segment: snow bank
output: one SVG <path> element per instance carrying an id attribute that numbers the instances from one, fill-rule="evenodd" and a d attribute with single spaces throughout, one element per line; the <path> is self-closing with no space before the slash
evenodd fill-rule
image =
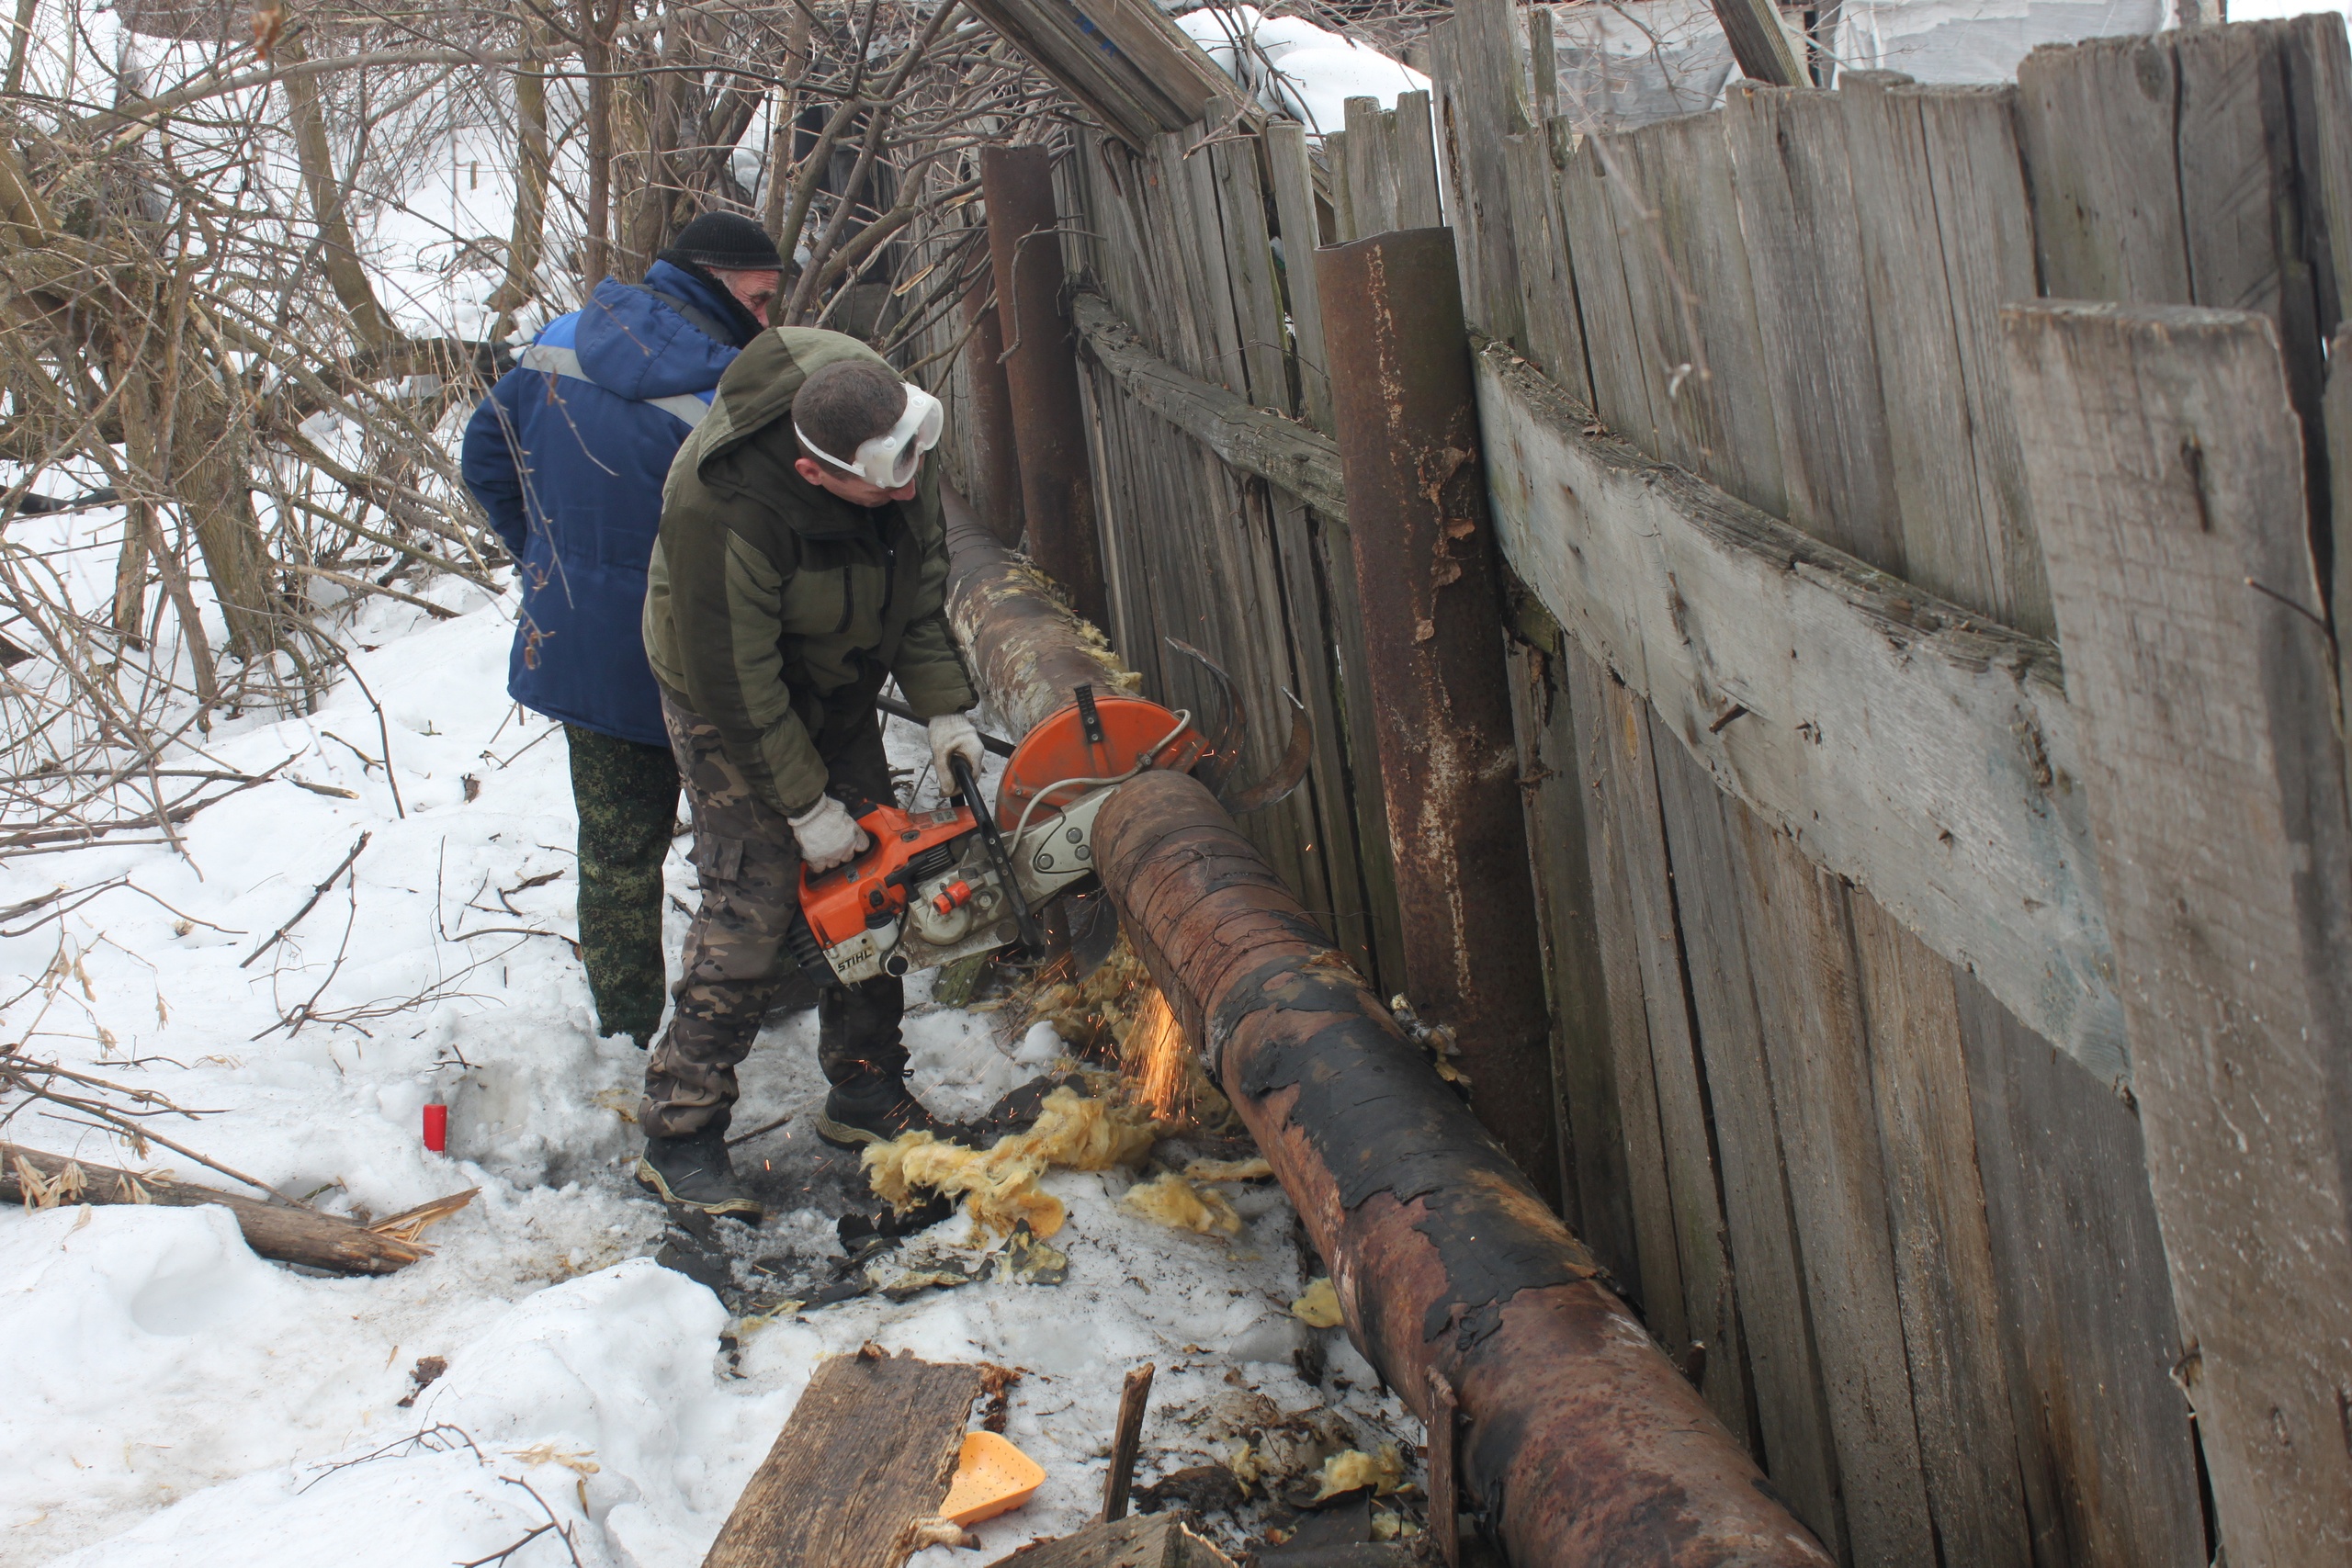
<path id="1" fill-rule="evenodd" d="M 576 894 L 565 741 L 503 696 L 509 623 L 497 602 L 448 583 L 432 590 L 455 620 L 379 604 L 359 615 L 356 663 L 382 703 L 406 818 L 394 807 L 374 711 L 354 685 L 338 686 L 311 716 L 251 716 L 217 724 L 205 752 L 226 769 L 283 772 L 187 823 L 187 860 L 161 845 L 98 847 L 0 865 L 0 905 L 122 874 L 170 908 L 127 886 L 0 945 L 0 965 L 52 979 L 5 1017 L 71 1062 L 217 1112 L 175 1136 L 332 1212 L 385 1213 L 474 1184 L 481 1196 L 428 1234 L 435 1256 L 383 1280 L 307 1279 L 253 1257 L 222 1211 L 124 1208 L 0 1213 L 0 1331 L 17 1351 L 0 1444 L 0 1567 L 157 1568 L 172 1565 L 444 1564 L 485 1557 L 558 1517 L 587 1564 L 694 1568 L 820 1360 L 863 1344 L 1018 1368 L 1007 1434 L 1049 1471 L 1038 1500 L 979 1531 L 992 1555 L 1082 1523 L 1096 1506 L 1123 1371 L 1147 1359 L 1159 1366 L 1141 1478 L 1217 1457 L 1234 1427 L 1232 1373 L 1259 1391 L 1246 1414 L 1343 1406 L 1367 1443 L 1419 1434 L 1353 1355 L 1287 1312 L 1303 1283 L 1291 1209 L 1270 1185 L 1227 1187 L 1246 1228 L 1231 1241 L 1179 1234 L 1125 1207 L 1130 1172 L 1052 1172 L 1043 1185 L 1067 1210 L 1068 1283 L 1046 1288 L 998 1280 L 897 1303 L 875 1296 L 739 1330 L 739 1354 L 724 1353 L 725 1312 L 707 1289 L 651 1263 L 663 1216 L 630 1182 L 641 1055 L 625 1038 L 596 1039 L 585 986 L 567 943 Z M 1050 1028 L 1001 1042 L 989 1017 L 930 1005 L 918 976 L 906 1025 L 918 1092 L 949 1114 L 975 1113 L 1060 1053 Z M 775 1147 L 789 1147 L 823 1090 L 807 1014 L 773 1021 L 744 1067 L 741 1128 L 792 1113 Z M 238 965 L 366 833 L 353 891 L 341 885 L 250 969 Z M 775 1217 L 751 1245 L 839 1254 L 831 1214 L 811 1208 Z M 11 1135 L 109 1164 L 130 1156 L 88 1132 L 28 1115 Z M 909 1246 L 975 1262 L 985 1240 L 959 1215 Z M 435 1088 L 451 1101 L 449 1156 L 421 1148 L 419 1108 Z M 66 543 L 103 591 L 112 538 L 84 525 Z M 889 726 L 892 761 L 918 772 L 928 756 L 920 728 Z M 517 1568 L 569 1561 L 547 1538 L 516 1555 Z M 224 1180 L 160 1149 L 150 1157 L 187 1179 Z M 695 897 L 683 852 L 667 868 L 679 904 Z M 423 1357 L 449 1364 L 405 1409 Z M 922 1568 L 969 1568 L 971 1554 L 934 1548 Z M 1318 1354 L 1354 1385 L 1309 1379 Z M 358 796 L 322 796 L 284 781 L 294 777 Z"/>

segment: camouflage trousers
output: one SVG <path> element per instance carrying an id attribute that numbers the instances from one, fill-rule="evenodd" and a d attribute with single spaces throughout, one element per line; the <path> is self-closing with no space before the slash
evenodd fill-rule
<path id="1" fill-rule="evenodd" d="M 628 1033 L 642 1047 L 650 1041 L 661 1021 L 665 998 L 662 867 L 673 835 L 680 778 L 671 751 L 565 725 L 571 780 L 578 819 L 578 924 L 582 953 L 602 1034 Z"/>
<path id="2" fill-rule="evenodd" d="M 700 900 L 684 942 L 672 1021 L 649 1060 L 640 1122 L 648 1136 L 681 1136 L 712 1125 L 726 1128 L 739 1093 L 736 1068 L 749 1052 L 765 1012 L 798 974 L 783 941 L 798 901 L 800 853 L 786 817 L 758 796 L 723 750 L 717 728 L 664 696 L 664 716 L 691 808 Z M 854 987 L 829 987 L 819 993 L 819 1063 L 830 1083 L 840 1083 L 866 1071 L 899 1076 L 908 1060 L 899 1032 L 904 990 L 900 979 L 886 976 Z M 836 798 L 895 799 L 877 719 L 872 717 L 820 745 Z"/>

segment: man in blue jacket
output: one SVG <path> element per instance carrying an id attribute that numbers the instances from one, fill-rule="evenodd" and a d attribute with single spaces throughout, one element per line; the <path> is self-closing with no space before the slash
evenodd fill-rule
<path id="1" fill-rule="evenodd" d="M 586 308 L 549 321 L 472 415 L 463 438 L 462 476 L 517 563 L 521 600 L 507 688 L 515 701 L 565 726 L 578 818 L 579 940 L 602 1033 L 628 1033 L 643 1048 L 658 1029 L 665 1002 L 662 865 L 673 836 L 681 785 L 639 629 L 670 461 L 708 407 L 723 370 L 764 326 L 784 274 L 777 250 L 755 222 L 717 212 L 688 222 L 637 286 L 603 279 Z"/>

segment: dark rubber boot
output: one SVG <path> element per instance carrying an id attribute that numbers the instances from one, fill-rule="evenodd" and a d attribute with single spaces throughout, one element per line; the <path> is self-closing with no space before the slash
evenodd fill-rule
<path id="1" fill-rule="evenodd" d="M 943 1141 L 966 1142 L 966 1130 L 957 1124 L 935 1119 L 898 1077 L 865 1069 L 833 1086 L 815 1123 L 819 1138 L 836 1148 L 852 1149 L 891 1141 L 911 1131 L 928 1132 Z"/>
<path id="2" fill-rule="evenodd" d="M 743 1189 L 733 1171 L 725 1145 L 723 1125 L 713 1125 L 681 1137 L 649 1137 L 635 1172 L 638 1181 L 668 1203 L 713 1215 L 733 1217 L 756 1225 L 764 1218 L 764 1206 Z"/>

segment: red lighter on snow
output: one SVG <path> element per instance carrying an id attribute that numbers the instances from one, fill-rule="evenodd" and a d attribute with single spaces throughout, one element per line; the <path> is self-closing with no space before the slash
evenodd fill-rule
<path id="1" fill-rule="evenodd" d="M 426 1150 L 437 1153 L 446 1152 L 448 1106 L 437 1089 L 423 1109 L 423 1138 Z"/>

